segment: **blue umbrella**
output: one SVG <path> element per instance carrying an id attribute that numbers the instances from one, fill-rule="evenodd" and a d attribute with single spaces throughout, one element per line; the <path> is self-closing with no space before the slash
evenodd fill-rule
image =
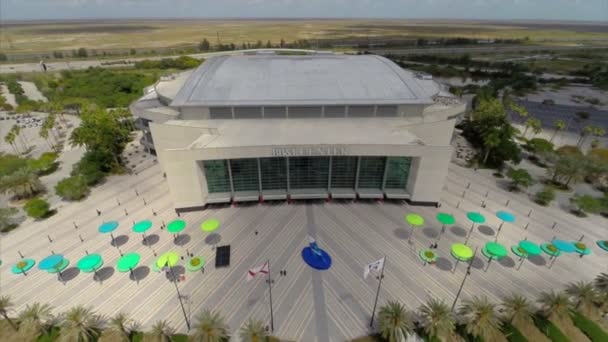
<path id="1" fill-rule="evenodd" d="M 565 253 L 571 253 L 576 251 L 576 247 L 575 247 L 574 243 L 573 243 L 569 241 L 557 240 L 553 240 L 552 243 L 556 248 Z"/>
<path id="2" fill-rule="evenodd" d="M 515 217 L 512 213 L 505 211 L 498 211 L 497 213 L 496 211 L 496 216 L 502 221 L 498 229 L 495 240 L 497 240 L 503 225 L 506 222 L 510 223 L 515 222 Z"/>
<path id="3" fill-rule="evenodd" d="M 110 233 L 112 240 L 113 243 L 114 241 L 114 237 L 112 233 L 115 229 L 116 230 L 119 224 L 117 221 L 110 221 L 102 223 L 97 230 L 101 233 Z"/>
<path id="4" fill-rule="evenodd" d="M 47 271 L 50 270 L 54 269 L 62 263 L 64 258 L 63 255 L 59 254 L 53 254 L 49 256 L 48 256 L 39 262 L 39 269 Z"/>

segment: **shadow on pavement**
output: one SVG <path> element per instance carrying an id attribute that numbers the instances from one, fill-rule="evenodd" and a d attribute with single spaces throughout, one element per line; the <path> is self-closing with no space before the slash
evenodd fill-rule
<path id="1" fill-rule="evenodd" d="M 495 233 L 494 229 L 486 225 L 481 225 L 479 226 L 478 227 L 478 231 L 483 234 L 489 236 L 493 236 Z"/>
<path id="2" fill-rule="evenodd" d="M 467 231 L 464 229 L 460 227 L 456 226 L 452 226 L 450 229 L 450 230 L 453 234 L 458 236 L 460 237 L 464 237 L 467 235 Z"/>
<path id="3" fill-rule="evenodd" d="M 174 240 L 174 244 L 178 246 L 183 246 L 188 243 L 191 239 L 190 235 L 188 234 L 181 234 Z"/>
<path id="4" fill-rule="evenodd" d="M 503 267 L 513 268 L 515 266 L 515 262 L 510 256 L 506 256 L 498 261 Z"/>
<path id="5" fill-rule="evenodd" d="M 129 241 L 129 237 L 126 235 L 121 235 L 117 237 L 111 242 L 112 246 L 117 247 L 119 247 L 125 244 Z"/>
<path id="6" fill-rule="evenodd" d="M 148 276 L 150 272 L 150 268 L 146 266 L 140 266 L 133 270 L 132 274 L 130 274 L 130 279 L 136 281 L 140 281 L 144 279 Z"/>
<path id="7" fill-rule="evenodd" d="M 100 281 L 104 281 L 110 278 L 114 273 L 114 268 L 110 267 L 104 267 L 97 272 L 97 280 Z"/>
<path id="8" fill-rule="evenodd" d="M 397 238 L 402 239 L 408 239 L 410 232 L 403 228 L 398 228 L 394 230 L 393 233 Z"/>
<path id="9" fill-rule="evenodd" d="M 442 257 L 438 257 L 436 261 L 436 267 L 444 271 L 451 271 L 453 267 L 453 265 L 451 261 L 446 258 Z"/>
<path id="10" fill-rule="evenodd" d="M 434 239 L 439 235 L 439 231 L 435 230 L 436 229 L 429 227 L 427 227 L 423 229 L 423 234 L 428 238 Z"/>
<path id="11" fill-rule="evenodd" d="M 153 235 L 146 236 L 145 240 L 143 242 L 144 245 L 147 246 L 151 246 L 157 243 L 160 239 L 159 235 L 155 234 L 151 234 Z"/>
<path id="12" fill-rule="evenodd" d="M 78 268 L 74 267 L 70 267 L 61 273 L 61 278 L 66 282 L 73 280 L 76 277 L 80 274 L 80 270 Z"/>

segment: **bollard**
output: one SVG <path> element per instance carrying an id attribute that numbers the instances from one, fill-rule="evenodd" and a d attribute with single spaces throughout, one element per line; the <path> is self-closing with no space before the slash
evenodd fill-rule
<path id="1" fill-rule="evenodd" d="M 54 242 L 53 241 L 50 236 L 51 235 L 47 235 L 47 237 L 50 243 Z"/>
<path id="2" fill-rule="evenodd" d="M 529 226 L 529 222 L 528 222 L 525 227 L 525 230 L 527 230 Z"/>
<path id="3" fill-rule="evenodd" d="M 124 209 L 125 215 L 128 216 L 129 215 L 126 209 Z"/>
<path id="4" fill-rule="evenodd" d="M 118 198 L 116 198 L 116 200 L 119 207 L 121 204 Z"/>
<path id="5" fill-rule="evenodd" d="M 532 209 L 531 209 L 528 214 L 527 216 L 530 217 L 532 212 Z"/>
<path id="6" fill-rule="evenodd" d="M 466 191 L 463 191 L 462 196 L 463 199 L 465 196 Z"/>
<path id="7" fill-rule="evenodd" d="M 581 242 L 584 238 L 585 235 L 583 235 L 585 234 L 581 235 L 580 239 L 577 241 Z"/>
<path id="8" fill-rule="evenodd" d="M 507 200 L 505 204 L 505 206 L 508 206 L 510 202 L 510 200 Z"/>
<path id="9" fill-rule="evenodd" d="M 81 236 L 80 234 L 78 235 L 81 242 L 84 242 L 84 240 Z"/>
<path id="10" fill-rule="evenodd" d="M 138 189 L 134 189 L 136 196 L 139 196 L 139 194 L 137 190 Z"/>
<path id="11" fill-rule="evenodd" d="M 147 203 L 144 197 L 143 199 L 142 197 L 144 205 L 147 205 Z"/>
<path id="12" fill-rule="evenodd" d="M 552 229 L 555 229 L 557 223 L 555 221 L 552 226 Z"/>
<path id="13" fill-rule="evenodd" d="M 482 208 L 486 208 L 486 206 L 485 201 L 482 201 L 481 206 Z"/>
<path id="14" fill-rule="evenodd" d="M 23 255 L 19 250 L 18 253 L 21 259 L 22 258 L 23 260 L 24 256 Z"/>
<path id="15" fill-rule="evenodd" d="M 458 201 L 456 208 L 458 209 L 460 205 L 460 201 Z"/>
<path id="16" fill-rule="evenodd" d="M 470 182 L 468 183 L 466 188 L 469 189 L 471 184 Z"/>
<path id="17" fill-rule="evenodd" d="M 488 198 L 489 192 L 489 190 L 488 190 L 485 195 L 485 198 Z"/>
<path id="18" fill-rule="evenodd" d="M 157 214 L 153 208 L 152 210 L 153 216 L 157 216 Z"/>
<path id="19" fill-rule="evenodd" d="M 74 220 L 73 222 L 73 226 L 74 224 L 75 229 L 78 229 L 78 227 L 76 223 L 75 222 Z"/>

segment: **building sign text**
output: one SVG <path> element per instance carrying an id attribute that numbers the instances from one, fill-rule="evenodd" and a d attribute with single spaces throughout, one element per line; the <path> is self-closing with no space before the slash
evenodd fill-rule
<path id="1" fill-rule="evenodd" d="M 272 148 L 272 156 L 277 157 L 285 157 L 308 156 L 343 156 L 348 155 L 348 147 L 344 145 L 325 145 L 303 146 L 290 146 L 276 147 Z"/>

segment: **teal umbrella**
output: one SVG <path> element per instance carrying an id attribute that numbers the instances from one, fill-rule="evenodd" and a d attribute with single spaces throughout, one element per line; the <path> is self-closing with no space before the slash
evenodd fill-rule
<path id="1" fill-rule="evenodd" d="M 150 220 L 143 220 L 136 223 L 134 223 L 133 228 L 132 227 L 133 232 L 142 234 L 142 240 L 145 244 L 146 240 L 145 232 L 151 228 L 153 224 Z"/>
<path id="2" fill-rule="evenodd" d="M 186 224 L 185 220 L 178 219 L 171 221 L 167 226 L 167 231 L 173 234 L 174 234 L 174 240 L 176 239 L 180 232 L 181 232 L 186 228 Z"/>
<path id="3" fill-rule="evenodd" d="M 76 265 L 78 269 L 85 273 L 94 273 L 94 280 L 98 277 L 97 270 L 103 266 L 103 260 L 100 254 L 88 254 L 79 260 Z"/>
<path id="4" fill-rule="evenodd" d="M 498 238 L 498 237 L 505 222 L 510 223 L 516 222 L 515 221 L 515 217 L 512 213 L 505 211 L 497 211 L 496 215 L 501 221 L 500 225 L 499 225 L 495 239 L 496 242 Z"/>
<path id="5" fill-rule="evenodd" d="M 453 215 L 447 213 L 441 212 L 439 213 L 438 213 L 436 217 L 438 221 L 442 224 L 442 227 L 439 236 L 438 234 L 437 242 L 439 241 L 441 236 L 445 231 L 445 226 L 447 225 L 451 225 L 455 224 L 455 219 Z"/>
<path id="6" fill-rule="evenodd" d="M 468 240 L 473 231 L 475 224 L 480 224 L 485 222 L 485 217 L 481 214 L 478 212 L 469 212 L 466 214 L 468 219 L 472 222 L 472 225 L 466 239 L 465 245 Z"/>

